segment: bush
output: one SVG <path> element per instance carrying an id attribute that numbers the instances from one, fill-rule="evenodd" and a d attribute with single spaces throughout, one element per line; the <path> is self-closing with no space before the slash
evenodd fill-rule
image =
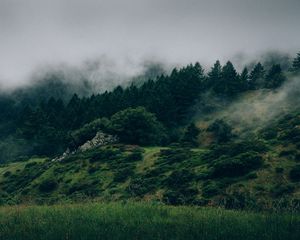
<path id="1" fill-rule="evenodd" d="M 217 143 L 221 143 L 228 142 L 233 136 L 232 131 L 232 127 L 225 122 L 224 120 L 217 119 L 209 126 L 207 130 L 211 132 L 213 132 L 214 135 Z"/>
<path id="2" fill-rule="evenodd" d="M 3 175 L 4 177 L 8 177 L 11 176 L 12 173 L 10 171 L 6 171 Z"/>
<path id="3" fill-rule="evenodd" d="M 291 170 L 289 174 L 291 180 L 297 182 L 295 181 L 300 181 L 300 165 L 295 165 L 297 166 L 294 166 Z"/>
<path id="4" fill-rule="evenodd" d="M 205 197 L 211 197 L 216 195 L 220 193 L 221 190 L 218 184 L 214 182 L 209 182 L 209 183 L 203 186 L 202 191 L 202 195 Z"/>
<path id="5" fill-rule="evenodd" d="M 141 151 L 135 151 L 133 152 L 129 155 L 126 157 L 126 161 L 131 162 L 139 161 L 143 159 L 143 155 Z"/>
<path id="6" fill-rule="evenodd" d="M 156 119 L 155 115 L 147 111 L 142 107 L 135 108 L 129 108 L 119 112 L 115 114 L 111 117 L 110 131 L 118 136 L 121 142 L 129 144 L 148 145 L 155 145 L 160 144 L 165 135 L 164 133 L 165 131 L 161 123 Z"/>
<path id="7" fill-rule="evenodd" d="M 248 153 L 244 153 L 232 158 L 225 156 L 223 156 L 218 159 L 212 164 L 213 168 L 212 176 L 216 177 L 235 177 L 244 175 L 252 170 L 259 168 L 263 163 L 262 157 L 255 152 L 246 152 Z"/>
<path id="8" fill-rule="evenodd" d="M 25 166 L 25 168 L 29 168 L 33 166 L 37 165 L 37 162 L 29 162 L 31 163 L 27 163 Z"/>
<path id="9" fill-rule="evenodd" d="M 39 186 L 39 190 L 42 192 L 50 192 L 56 189 L 58 185 L 58 184 L 55 180 L 51 179 L 47 179 L 42 182 L 41 183 Z"/>
<path id="10" fill-rule="evenodd" d="M 168 163 L 172 163 L 181 162 L 190 158 L 191 158 L 192 154 L 192 153 L 189 149 L 177 148 L 173 148 L 169 149 L 164 149 L 160 150 L 160 157 L 161 155 L 160 161 L 167 161 Z"/>
<path id="11" fill-rule="evenodd" d="M 90 166 L 88 169 L 88 173 L 91 174 L 92 174 L 98 170 L 98 168 L 94 166 Z"/>
<path id="12" fill-rule="evenodd" d="M 188 186 L 190 182 L 191 182 L 195 179 L 195 175 L 191 172 L 187 170 L 183 169 L 184 170 L 177 170 L 171 173 L 170 176 L 163 182 L 170 188 L 183 188 Z"/>
<path id="13" fill-rule="evenodd" d="M 132 179 L 129 185 L 126 190 L 132 195 L 135 196 L 143 196 L 143 195 L 152 191 L 156 189 L 157 185 L 157 179 L 155 178 L 147 178 L 140 177 Z"/>
<path id="14" fill-rule="evenodd" d="M 195 196 L 196 196 L 198 192 L 196 189 L 190 188 L 186 188 L 182 189 L 179 189 L 169 190 L 164 193 L 163 198 L 163 202 L 167 203 L 165 204 L 176 205 L 193 204 L 195 201 Z"/>
<path id="15" fill-rule="evenodd" d="M 225 155 L 229 157 L 234 157 L 240 154 L 251 152 L 264 153 L 267 149 L 266 145 L 263 142 L 259 141 L 240 141 L 242 142 L 231 143 L 220 145 L 213 145 L 210 152 L 204 155 L 204 159 L 208 161 L 212 161 L 224 155 Z"/>
<path id="16" fill-rule="evenodd" d="M 134 172 L 133 172 L 132 168 L 127 168 L 129 167 L 122 169 L 121 169 L 115 173 L 114 180 L 114 182 L 123 182 L 128 179 L 128 177 L 132 176 Z"/>
<path id="17" fill-rule="evenodd" d="M 109 123 L 109 120 L 105 118 L 99 118 L 87 124 L 86 124 L 81 128 L 72 132 L 71 131 L 70 137 L 69 148 L 72 150 L 78 148 L 78 147 L 94 137 L 98 131 L 103 130 L 101 131 L 106 131 L 108 127 Z"/>
<path id="18" fill-rule="evenodd" d="M 191 146 L 194 147 L 198 146 L 198 136 L 200 132 L 200 131 L 196 126 L 194 123 L 191 123 L 186 129 L 182 138 L 181 141 L 183 143 Z"/>
<path id="19" fill-rule="evenodd" d="M 286 184 L 286 185 L 279 184 L 279 185 L 274 186 L 271 191 L 271 192 L 274 197 L 280 197 L 284 195 L 289 194 L 293 192 L 295 188 L 294 185 L 290 184 Z"/>

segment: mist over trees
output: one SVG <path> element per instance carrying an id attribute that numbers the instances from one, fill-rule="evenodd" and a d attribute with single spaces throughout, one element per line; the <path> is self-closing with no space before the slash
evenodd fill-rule
<path id="1" fill-rule="evenodd" d="M 137 129 L 130 129 L 130 125 L 149 127 L 149 134 L 158 132 L 158 129 L 165 129 L 160 131 L 165 133 L 164 145 L 182 139 L 194 145 L 196 128 L 192 125 L 188 128 L 185 137 L 179 136 L 177 129 L 189 124 L 194 113 L 193 107 L 196 103 L 200 105 L 205 103 L 201 96 L 208 92 L 227 101 L 232 101 L 245 91 L 252 91 L 263 88 L 273 90 L 278 89 L 287 79 L 288 75 L 300 73 L 300 53 L 298 53 L 289 71 L 283 71 L 280 64 L 276 63 L 266 69 L 259 61 L 252 69 L 244 68 L 240 74 L 229 60 L 223 67 L 218 60 L 206 74 L 200 63 L 191 64 L 179 69 L 175 68 L 168 74 L 163 74 L 138 83 L 134 82 L 126 87 L 118 86 L 111 91 L 81 97 L 74 93 L 69 101 L 56 96 L 63 95 L 66 87 L 57 85 L 54 92 L 52 88 L 47 93 L 48 98 L 36 98 L 40 101 L 31 101 L 29 96 L 24 96 L 17 99 L 9 96 L 0 96 L 0 127 L 1 131 L 0 142 L 0 161 L 4 162 L 24 156 L 37 155 L 53 156 L 62 152 L 69 146 L 72 139 L 71 133 L 96 120 L 106 118 L 114 128 L 117 135 L 127 143 L 136 144 L 159 144 L 163 138 L 157 134 L 157 139 L 149 139 L 135 136 L 122 135 L 125 130 L 139 134 Z M 30 92 L 34 97 L 48 90 L 40 88 Z M 135 122 L 135 118 L 139 118 L 139 122 Z M 57 94 L 57 90 L 62 92 Z M 150 75 L 154 73 L 150 71 Z"/>

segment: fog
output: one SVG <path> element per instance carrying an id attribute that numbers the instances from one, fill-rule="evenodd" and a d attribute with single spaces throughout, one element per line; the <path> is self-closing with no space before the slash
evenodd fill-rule
<path id="1" fill-rule="evenodd" d="M 180 0 L 52 0 L 0 0 L 0 88 L 10 88 L 28 83 L 32 78 L 42 71 L 60 66 L 84 68 L 87 62 L 101 62 L 103 58 L 108 59 L 112 63 L 106 71 L 101 64 L 93 67 L 102 66 L 101 70 L 94 76 L 94 80 L 101 81 L 103 72 L 111 71 L 118 76 L 133 76 L 143 71 L 144 61 L 164 62 L 168 65 L 178 65 L 198 61 L 208 67 L 217 59 L 224 61 L 231 58 L 237 65 L 248 62 L 266 51 L 274 50 L 294 54 L 299 50 L 300 34 L 299 28 L 300 16 L 300 0 L 292 0 Z"/>
<path id="2" fill-rule="evenodd" d="M 258 130 L 268 126 L 273 122 L 279 119 L 287 114 L 295 112 L 295 110 L 300 110 L 300 76 L 288 76 L 287 81 L 279 88 L 275 90 L 262 89 L 247 93 L 234 101 L 226 104 L 223 100 L 221 104 L 218 100 L 216 106 L 218 106 L 217 111 L 207 117 L 200 112 L 195 116 L 195 120 L 200 121 L 211 119 L 223 119 L 231 125 L 238 134 L 240 136 L 242 136 L 244 131 L 248 135 L 252 131 Z"/>

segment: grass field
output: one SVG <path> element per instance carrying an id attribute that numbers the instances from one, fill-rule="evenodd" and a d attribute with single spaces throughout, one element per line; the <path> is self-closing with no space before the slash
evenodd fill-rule
<path id="1" fill-rule="evenodd" d="M 228 239 L 233 240 L 237 239 L 240 240 L 278 239 L 287 240 L 300 239 L 300 216 L 288 214 L 274 214 L 241 212 L 210 208 L 178 207 L 170 207 L 162 205 L 145 204 L 137 203 L 111 203 L 107 204 L 101 203 L 85 203 L 87 204 L 69 205 L 39 206 L 24 206 L 4 207 L 0 208 L 0 240 L 18 239 L 22 240 L 29 239 L 45 239 L 49 240 L 56 239 L 131 239 L 141 239 L 145 240 L 152 239 L 183 239 L 224 240 Z"/>

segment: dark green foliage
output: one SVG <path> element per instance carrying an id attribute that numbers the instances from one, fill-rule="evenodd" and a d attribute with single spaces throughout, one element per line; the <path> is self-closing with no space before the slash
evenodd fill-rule
<path id="1" fill-rule="evenodd" d="M 257 140 L 252 140 L 254 141 L 242 141 L 234 143 L 230 143 L 221 145 L 214 145 L 211 150 L 211 151 L 204 155 L 204 159 L 205 159 L 209 162 L 210 162 L 223 156 L 232 157 L 245 153 L 250 152 L 264 153 L 267 149 L 266 145 L 262 142 Z"/>
<path id="2" fill-rule="evenodd" d="M 184 133 L 183 138 L 180 140 L 185 144 L 187 144 L 195 147 L 196 146 L 198 145 L 198 139 L 197 139 L 200 132 L 200 131 L 196 126 L 194 123 L 191 123 L 186 129 Z"/>
<path id="3" fill-rule="evenodd" d="M 90 166 L 88 169 L 88 173 L 91 174 L 92 174 L 99 170 L 98 167 L 94 166 Z"/>
<path id="4" fill-rule="evenodd" d="M 118 149 L 104 148 L 105 149 L 101 148 L 100 149 L 96 149 L 90 152 L 90 156 L 89 160 L 91 163 L 98 162 L 107 162 L 107 161 L 115 159 L 119 157 L 120 156 L 120 152 Z"/>
<path id="5" fill-rule="evenodd" d="M 132 162 L 139 161 L 143 159 L 143 155 L 141 151 L 136 150 L 136 151 L 133 152 L 127 156 L 125 161 L 128 162 Z"/>
<path id="6" fill-rule="evenodd" d="M 222 67 L 219 60 L 217 60 L 213 67 L 212 67 L 210 72 L 208 74 L 209 78 L 208 79 L 208 84 L 207 82 L 208 87 L 213 89 L 215 93 L 220 94 L 218 93 L 222 93 L 223 89 L 222 80 Z"/>
<path id="7" fill-rule="evenodd" d="M 149 178 L 137 177 L 132 179 L 129 185 L 126 190 L 127 190 L 127 192 L 133 196 L 138 196 L 140 197 L 155 190 L 157 186 L 157 179 L 153 178 Z"/>
<path id="8" fill-rule="evenodd" d="M 97 119 L 87 124 L 86 124 L 81 128 L 71 132 L 70 135 L 71 140 L 70 141 L 69 146 L 71 150 L 74 149 L 75 149 L 86 142 L 86 141 L 90 140 L 95 136 L 98 131 L 107 131 L 109 124 L 109 120 L 106 118 L 99 118 L 101 119 Z"/>
<path id="9" fill-rule="evenodd" d="M 136 108 L 129 108 L 119 112 L 112 116 L 110 126 L 110 131 L 118 136 L 121 142 L 130 144 L 149 145 L 153 145 L 160 144 L 163 138 L 164 130 L 163 126 L 158 122 L 154 114 L 147 112 L 145 108 L 141 107 Z"/>
<path id="10" fill-rule="evenodd" d="M 297 73 L 296 74 L 300 73 L 300 52 L 298 53 L 297 54 L 297 55 L 294 59 L 292 65 L 292 69 L 291 69 L 293 73 Z"/>
<path id="11" fill-rule="evenodd" d="M 202 188 L 202 195 L 205 197 L 211 197 L 216 195 L 220 193 L 221 189 L 219 185 L 215 182 L 207 182 L 209 183 L 205 183 Z"/>
<path id="12" fill-rule="evenodd" d="M 264 87 L 266 88 L 273 89 L 280 87 L 286 80 L 286 78 L 283 73 L 280 65 L 278 64 L 272 66 L 268 73 L 267 73 Z"/>
<path id="13" fill-rule="evenodd" d="M 234 157 L 231 157 L 223 156 L 216 160 L 212 163 L 212 169 L 213 167 L 212 176 L 215 177 L 235 177 L 244 175 L 252 170 L 256 169 L 262 166 L 263 162 L 262 157 L 255 152 L 247 152 L 238 155 Z"/>
<path id="14" fill-rule="evenodd" d="M 57 181 L 56 181 L 52 179 L 48 179 L 44 180 L 44 181 L 40 183 L 39 188 L 40 191 L 43 192 L 50 192 L 56 189 L 58 185 Z"/>
<path id="15" fill-rule="evenodd" d="M 176 189 L 183 188 L 187 187 L 189 183 L 193 181 L 195 177 L 195 176 L 191 171 L 183 169 L 184 170 L 176 170 L 169 175 L 164 182 L 165 183 L 167 187 Z"/>
<path id="16" fill-rule="evenodd" d="M 11 176 L 12 173 L 10 171 L 6 171 L 3 175 L 4 177 L 8 177 Z"/>
<path id="17" fill-rule="evenodd" d="M 243 209 L 247 206 L 251 208 L 251 207 L 255 206 L 253 197 L 250 195 L 249 191 L 246 190 L 242 187 L 244 186 L 238 186 L 238 188 L 233 190 L 232 192 L 226 194 L 223 200 L 224 207 L 227 209 Z"/>
<path id="18" fill-rule="evenodd" d="M 284 169 L 280 167 L 277 167 L 276 166 L 275 171 L 277 174 L 282 174 L 284 171 Z"/>
<path id="19" fill-rule="evenodd" d="M 296 182 L 299 181 L 300 181 L 300 164 L 299 164 L 295 166 L 290 170 L 289 176 L 291 180 Z"/>
<path id="20" fill-rule="evenodd" d="M 173 205 L 190 205 L 194 203 L 195 201 L 195 195 L 198 193 L 196 189 L 190 188 L 184 188 L 180 189 L 175 189 L 166 191 L 163 196 L 163 200 L 166 204 Z"/>
<path id="21" fill-rule="evenodd" d="M 99 195 L 100 191 L 99 187 L 97 185 L 98 182 L 94 182 L 86 181 L 88 182 L 83 181 L 85 182 L 78 182 L 72 185 L 69 189 L 69 194 L 74 194 L 79 193 L 83 194 L 87 196 L 94 197 L 98 195 Z"/>
<path id="22" fill-rule="evenodd" d="M 275 185 L 271 190 L 271 194 L 275 197 L 280 197 L 288 195 L 286 194 L 290 194 L 294 191 L 295 187 L 293 184 L 278 184 L 280 185 Z"/>
<path id="23" fill-rule="evenodd" d="M 215 139 L 217 143 L 224 143 L 229 141 L 233 136 L 232 131 L 232 127 L 225 122 L 224 120 L 218 120 L 220 119 L 216 120 L 209 126 L 207 130 L 211 132 L 213 132 Z"/>
<path id="24" fill-rule="evenodd" d="M 239 77 L 240 85 L 241 89 L 240 90 L 246 90 L 250 87 L 248 85 L 249 83 L 249 73 L 247 67 L 245 67 Z"/>
<path id="25" fill-rule="evenodd" d="M 39 83 L 39 87 L 31 89 L 27 94 L 22 94 L 22 90 L 12 96 L 0 94 L 0 163 L 15 160 L 23 160 L 33 155 L 54 157 L 63 153 L 68 147 L 74 149 L 93 137 L 98 130 L 106 131 L 111 126 L 111 130 L 120 133 L 125 142 L 144 145 L 161 144 L 167 145 L 182 140 L 180 131 L 187 123 L 200 106 L 207 104 L 205 97 L 209 92 L 212 98 L 218 98 L 222 101 L 230 101 L 244 91 L 257 89 L 265 87 L 274 89 L 283 83 L 285 74 L 276 61 L 272 61 L 272 66 L 265 77 L 264 67 L 259 62 L 249 74 L 246 68 L 239 75 L 230 61 L 223 66 L 217 61 L 206 76 L 202 67 L 199 63 L 191 64 L 180 69 L 174 68 L 170 75 L 163 75 L 141 82 L 137 85 L 133 84 L 125 88 L 118 86 L 111 91 L 83 98 L 79 96 L 87 96 L 87 91 L 83 94 L 81 88 L 75 88 L 81 92 L 70 97 L 71 91 L 62 76 L 53 75 L 46 79 L 45 84 Z M 120 131 L 124 133 L 124 128 L 120 129 L 115 124 L 110 124 L 108 119 L 119 112 L 119 116 L 126 109 L 138 109 L 141 105 L 148 113 L 153 113 L 166 130 L 162 130 L 152 133 L 148 131 L 143 136 L 139 132 L 138 137 L 127 138 L 127 133 L 122 135 Z M 184 141 L 196 146 L 196 129 L 190 128 L 185 134 Z M 293 63 L 293 72 L 297 71 L 299 59 L 299 53 Z M 91 88 L 87 82 L 83 81 L 86 90 Z M 149 124 L 148 114 L 142 122 L 146 119 Z M 57 96 L 66 97 L 66 99 L 61 99 Z M 270 64 L 266 64 L 268 70 Z M 129 129 L 129 133 L 135 129 Z M 300 141 L 297 137 L 294 141 Z M 153 135 L 157 135 L 155 140 Z"/>
<path id="26" fill-rule="evenodd" d="M 166 162 L 169 164 L 171 164 L 181 162 L 190 158 L 191 158 L 192 154 L 193 153 L 189 150 L 191 149 L 181 148 L 171 148 L 169 149 L 162 149 L 160 152 L 160 157 L 159 161 L 162 162 Z"/>
<path id="27" fill-rule="evenodd" d="M 264 68 L 261 63 L 257 63 L 251 72 L 249 78 L 248 87 L 251 91 L 252 90 L 258 89 L 264 86 L 264 82 L 265 72 Z"/>
<path id="28" fill-rule="evenodd" d="M 241 83 L 237 73 L 233 65 L 229 60 L 224 67 L 223 65 L 222 72 L 222 93 L 228 96 L 233 96 L 242 91 L 240 90 L 244 88 L 241 85 Z"/>
<path id="29" fill-rule="evenodd" d="M 130 167 L 126 167 L 128 168 L 119 169 L 121 170 L 116 171 L 114 178 L 114 182 L 123 182 L 128 179 L 128 178 L 134 174 L 134 172 L 132 168 Z"/>

